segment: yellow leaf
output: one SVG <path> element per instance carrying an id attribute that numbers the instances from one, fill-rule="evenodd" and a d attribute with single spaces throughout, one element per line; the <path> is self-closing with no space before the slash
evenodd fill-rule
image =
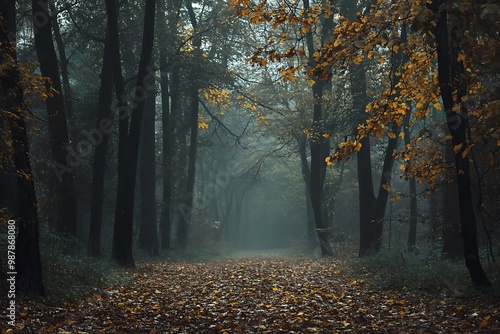
<path id="1" fill-rule="evenodd" d="M 355 149 L 355 150 L 359 152 L 362 146 L 362 144 L 358 141 L 354 141 Z"/>
<path id="2" fill-rule="evenodd" d="M 209 127 L 208 123 L 204 122 L 198 122 L 198 128 L 201 129 L 205 130 L 209 128 Z"/>
<path id="3" fill-rule="evenodd" d="M 465 60 L 465 54 L 461 52 L 460 52 L 457 57 L 457 61 L 462 62 L 462 64 Z"/>
<path id="4" fill-rule="evenodd" d="M 361 63 L 363 59 L 363 55 L 362 54 L 358 54 L 354 60 L 354 64 L 359 64 Z"/>
<path id="5" fill-rule="evenodd" d="M 392 49 L 393 52 L 396 53 L 399 51 L 400 46 L 398 45 L 394 45 Z"/>
<path id="6" fill-rule="evenodd" d="M 454 153 L 457 154 L 463 146 L 463 143 L 461 143 L 459 144 L 454 146 Z"/>
<path id="7" fill-rule="evenodd" d="M 465 160 L 465 158 L 468 154 L 470 150 L 473 147 L 469 145 L 470 146 L 467 146 L 464 150 L 461 155 L 463 159 L 464 158 Z"/>
<path id="8" fill-rule="evenodd" d="M 485 317 L 482 321 L 479 326 L 480 329 L 485 329 L 489 327 L 489 321 L 491 317 L 491 315 L 490 317 L 489 315 Z"/>
<path id="9" fill-rule="evenodd" d="M 399 193 L 398 193 L 393 197 L 388 200 L 391 202 L 393 202 L 400 201 L 401 199 L 401 197 Z"/>

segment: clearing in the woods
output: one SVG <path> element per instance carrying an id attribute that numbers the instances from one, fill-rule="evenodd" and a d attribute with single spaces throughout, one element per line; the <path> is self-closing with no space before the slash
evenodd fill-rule
<path id="1" fill-rule="evenodd" d="M 398 333 L 451 333 L 500 332 L 500 300 L 494 297 L 435 294 L 419 291 L 386 291 L 378 289 L 368 283 L 368 277 L 357 277 L 344 263 L 331 259 L 291 258 L 278 255 L 263 257 L 242 254 L 237 258 L 206 262 L 139 262 L 136 269 L 120 273 L 127 282 L 109 286 L 102 291 L 87 294 L 79 300 L 59 308 L 46 303 L 30 301 L 19 301 L 17 312 L 17 327 L 9 332 L 28 333 L 342 333 L 346 332 L 359 333 L 379 332 Z"/>

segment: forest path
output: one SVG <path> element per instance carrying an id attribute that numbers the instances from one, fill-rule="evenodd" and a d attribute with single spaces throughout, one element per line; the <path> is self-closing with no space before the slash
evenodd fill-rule
<path id="1" fill-rule="evenodd" d="M 111 286 L 98 294 L 90 294 L 82 300 L 63 308 L 53 307 L 33 302 L 19 302 L 16 322 L 19 328 L 12 333 L 235 333 L 368 333 L 377 332 L 400 333 L 442 333 L 500 332 L 500 301 L 491 299 L 483 300 L 476 298 L 464 299 L 442 296 L 432 296 L 417 292 L 391 293 L 373 289 L 359 277 L 354 277 L 345 265 L 330 259 L 292 258 L 271 257 L 267 258 L 252 257 L 198 263 L 176 262 L 161 262 L 139 263 L 137 269 L 121 273 L 124 277 L 129 278 L 129 284 Z"/>
<path id="2" fill-rule="evenodd" d="M 286 258 L 290 256 L 290 249 L 285 248 L 281 249 L 261 249 L 263 250 L 258 249 L 238 250 L 230 252 L 229 258 L 240 259 L 242 258 L 247 259 L 258 259 L 277 258 L 279 257 Z"/>

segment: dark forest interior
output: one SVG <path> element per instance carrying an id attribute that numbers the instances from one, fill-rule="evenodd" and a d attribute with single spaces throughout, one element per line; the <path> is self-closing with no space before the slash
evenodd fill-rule
<path id="1" fill-rule="evenodd" d="M 2 333 L 229 333 L 500 332 L 500 6 L 496 0 L 316 0 L 195 0 L 0 0 L 0 300 Z"/>

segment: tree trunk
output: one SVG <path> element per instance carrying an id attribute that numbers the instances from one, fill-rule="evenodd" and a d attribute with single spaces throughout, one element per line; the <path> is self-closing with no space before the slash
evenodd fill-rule
<path id="1" fill-rule="evenodd" d="M 75 118 L 70 84 L 69 77 L 68 64 L 68 60 L 61 33 L 60 28 L 56 15 L 56 10 L 55 6 L 53 2 L 49 2 L 50 9 L 52 14 L 52 24 L 54 35 L 54 40 L 55 40 L 59 55 L 59 60 L 63 89 L 63 93 L 68 121 L 69 133 L 72 134 L 75 129 Z M 72 137 L 70 134 L 70 138 Z"/>
<path id="2" fill-rule="evenodd" d="M 441 228 L 443 240 L 442 251 L 442 256 L 451 259 L 459 259 L 464 253 L 461 235 L 460 213 L 458 192 L 455 173 L 448 173 L 452 175 L 446 175 L 446 178 L 450 178 L 454 181 L 451 183 L 445 181 L 444 188 L 444 195 L 442 199 L 442 221 Z M 455 158 L 454 150 L 451 141 L 447 141 L 445 151 L 446 164 L 452 165 Z"/>
<path id="3" fill-rule="evenodd" d="M 390 181 L 394 159 L 393 152 L 397 148 L 398 135 L 393 138 L 389 138 L 384 156 L 384 158 L 380 181 L 378 184 L 378 194 L 375 196 L 372 172 L 371 157 L 371 150 L 370 141 L 368 137 L 362 139 L 360 142 L 362 146 L 357 155 L 357 165 L 359 196 L 360 226 L 360 236 L 359 257 L 365 256 L 380 250 L 382 246 L 383 226 L 385 215 L 385 211 L 389 194 Z M 350 86 L 353 103 L 353 109 L 360 114 L 359 121 L 364 122 L 366 118 L 365 108 L 368 102 L 368 97 L 366 91 L 367 86 L 366 75 L 366 67 L 363 61 L 360 65 L 352 65 L 350 69 Z M 394 55 L 395 70 L 391 78 L 391 91 L 400 79 L 396 74 L 403 61 L 402 49 Z M 400 126 L 393 122 L 391 132 L 396 134 L 400 132 Z M 351 7 L 348 14 L 352 18 L 355 12 L 355 8 Z M 406 38 L 406 29 L 402 28 L 402 39 Z"/>
<path id="4" fill-rule="evenodd" d="M 360 237 L 359 256 L 362 257 L 380 249 L 383 229 L 383 221 L 384 213 L 375 212 L 376 210 L 375 204 L 376 200 L 373 189 L 373 179 L 371 167 L 371 158 L 370 139 L 367 137 L 361 140 L 362 147 L 357 154 L 357 170 L 359 202 L 360 224 Z M 365 67 L 363 63 L 358 66 L 355 65 L 351 66 L 350 76 L 351 94 L 353 102 L 353 109 L 362 115 L 360 119 L 364 121 L 364 114 L 365 107 L 368 102 L 368 98 L 366 95 L 366 84 Z"/>
<path id="5" fill-rule="evenodd" d="M 112 67 L 113 58 L 109 31 L 106 35 L 106 40 L 100 78 L 101 82 L 99 91 L 98 112 L 98 116 L 95 129 L 88 135 L 94 140 L 95 150 L 93 165 L 93 176 L 91 194 L 91 207 L 88 250 L 90 255 L 96 257 L 100 257 L 102 217 L 104 198 L 104 187 L 108 146 L 111 132 L 113 131 L 111 102 L 112 100 L 113 66 Z"/>
<path id="6" fill-rule="evenodd" d="M 194 192 L 196 169 L 196 160 L 198 129 L 198 115 L 199 111 L 198 94 L 198 89 L 194 83 L 190 90 L 191 103 L 190 108 L 190 140 L 189 153 L 188 170 L 186 186 L 186 196 L 183 210 L 188 213 L 183 215 L 182 219 L 179 221 L 178 232 L 178 237 L 181 249 L 185 249 L 187 245 L 188 228 L 192 217 L 192 211 Z"/>
<path id="7" fill-rule="evenodd" d="M 150 256 L 159 256 L 156 214 L 156 161 L 155 156 L 156 152 L 155 145 L 155 120 L 156 102 L 154 89 L 148 89 L 148 94 L 144 111 L 143 119 L 143 123 L 141 135 L 141 148 L 140 152 L 141 158 L 140 166 L 141 190 L 140 230 L 138 242 L 141 248 L 147 251 Z"/>
<path id="8" fill-rule="evenodd" d="M 18 229 L 17 239 L 15 244 L 16 258 L 15 265 L 7 265 L 8 280 L 14 276 L 17 282 L 18 291 L 29 294 L 44 295 L 45 291 L 43 281 L 42 268 L 39 247 L 39 229 L 35 189 L 31 167 L 28 141 L 23 104 L 23 94 L 20 82 L 20 75 L 17 62 L 16 45 L 16 26 L 15 1 L 3 0 L 0 3 L 0 42 L 2 46 L 0 53 L 0 61 L 3 65 L 3 70 L 0 76 L 0 109 L 2 109 L 2 127 L 12 136 L 8 139 L 12 141 L 12 150 L 17 188 L 10 196 L 18 196 L 11 214 L 16 218 L 13 227 Z M 3 116 L 3 111 L 8 111 L 13 117 Z M 12 175 L 2 179 L 14 179 Z M 9 273 L 17 271 L 17 276 Z"/>
<path id="9" fill-rule="evenodd" d="M 322 101 L 325 82 L 320 80 L 317 75 L 313 75 L 312 79 L 315 83 L 312 87 L 312 94 L 314 99 L 313 112 L 313 117 L 311 145 L 311 154 L 310 171 L 311 177 L 310 186 L 312 207 L 315 221 L 315 225 L 322 255 L 332 255 L 333 252 L 329 243 L 329 233 L 325 225 L 323 214 L 323 201 L 324 183 L 326 172 L 326 164 L 325 160 L 329 153 L 328 144 L 327 139 L 322 136 L 325 131 L 324 126 Z M 313 37 L 312 33 L 307 33 L 306 40 L 308 59 L 313 69 L 316 63 L 313 55 L 315 51 Z M 303 0 L 304 12 L 306 16 L 310 6 L 309 0 Z"/>
<path id="10" fill-rule="evenodd" d="M 129 129 L 125 127 L 126 123 L 120 122 L 119 127 L 120 137 L 118 158 L 118 192 L 116 205 L 112 256 L 116 261 L 122 265 L 131 267 L 135 266 L 132 252 L 133 238 L 133 225 L 135 190 L 137 168 L 138 152 L 142 122 L 142 117 L 146 96 L 146 91 L 148 66 L 151 62 L 154 38 L 155 4 L 156 0 L 146 0 L 145 10 L 142 48 L 134 94 L 134 98 Z M 115 7 L 112 3 L 110 7 Z"/>
<path id="11" fill-rule="evenodd" d="M 187 159 L 188 155 L 187 150 L 186 135 L 189 128 L 189 124 L 184 116 L 182 100 L 183 96 L 181 86 L 181 71 L 179 63 L 175 63 L 172 68 L 171 77 L 169 81 L 171 94 L 171 114 L 170 116 L 172 128 L 171 132 L 172 154 L 172 180 L 176 182 L 172 184 L 172 197 L 175 201 L 172 205 L 176 206 L 173 211 L 175 222 L 177 226 L 177 241 L 179 241 L 178 234 L 180 220 L 185 220 L 184 216 L 190 214 L 189 210 L 185 210 L 184 206 L 186 183 L 186 172 L 185 167 L 187 164 Z"/>
<path id="12" fill-rule="evenodd" d="M 162 195 L 161 218 L 160 222 L 161 242 L 162 249 L 170 249 L 171 227 L 171 209 L 172 187 L 172 149 L 171 140 L 172 136 L 171 132 L 170 101 L 169 82 L 167 66 L 167 49 L 165 44 L 161 43 L 159 47 L 160 51 L 161 94 L 162 108 Z M 160 31 L 168 31 L 167 28 L 165 13 L 166 9 L 163 1 L 158 2 L 158 26 Z"/>
<path id="13" fill-rule="evenodd" d="M 198 74 L 195 70 L 191 70 L 190 74 L 191 80 L 189 91 L 190 99 L 190 113 L 189 117 L 190 121 L 190 136 L 189 157 L 186 190 L 186 197 L 183 210 L 188 214 L 184 214 L 178 225 L 178 237 L 181 249 L 185 249 L 187 245 L 188 228 L 192 217 L 193 204 L 196 169 L 196 162 L 198 135 L 199 96 L 198 80 L 197 78 Z M 191 1 L 187 0 L 186 3 L 191 23 L 195 36 L 193 39 L 194 57 L 195 61 L 200 59 L 201 38 L 198 34 L 198 27 Z"/>
<path id="14" fill-rule="evenodd" d="M 414 178 L 409 179 L 410 206 L 410 218 L 409 222 L 408 243 L 408 250 L 413 253 L 416 249 L 417 221 L 418 223 L 417 208 L 417 201 L 416 186 L 416 182 Z"/>
<path id="15" fill-rule="evenodd" d="M 417 213 L 417 204 L 416 181 L 413 177 L 409 179 L 410 212 L 409 226 L 408 239 L 407 249 L 411 252 L 416 251 L 416 244 L 417 224 L 418 220 Z M 410 145 L 410 138 L 411 134 L 409 129 L 410 113 L 408 113 L 404 118 L 403 124 L 404 138 L 405 145 Z"/>
<path id="16" fill-rule="evenodd" d="M 309 249 L 314 249 L 317 245 L 317 236 L 315 226 L 314 215 L 312 207 L 311 198 L 311 189 L 310 184 L 311 178 L 308 161 L 307 162 L 306 141 L 306 134 L 301 134 L 296 136 L 296 139 L 298 146 L 302 169 L 302 175 L 304 180 L 305 188 L 306 213 L 307 225 L 307 235 L 308 245 Z"/>
<path id="17" fill-rule="evenodd" d="M 477 287 L 487 287 L 491 285 L 481 265 L 478 250 L 476 221 L 472 203 L 469 160 L 465 150 L 467 145 L 466 130 L 468 126 L 467 111 L 465 105 L 461 104 L 459 113 L 452 111 L 455 105 L 454 96 L 454 89 L 458 92 L 457 100 L 460 104 L 464 88 L 461 86 L 459 77 L 452 78 L 452 71 L 459 75 L 463 75 L 463 69 L 459 65 L 457 60 L 449 51 L 450 45 L 448 41 L 449 32 L 447 24 L 447 17 L 446 0 L 434 0 L 431 6 L 432 10 L 438 15 L 438 22 L 434 32 L 437 46 L 438 64 L 438 76 L 442 99 L 447 118 L 447 123 L 452 139 L 453 148 L 462 145 L 455 155 L 455 166 L 457 182 L 460 211 L 461 230 L 464 247 L 464 258 L 473 284 Z M 452 47 L 455 52 L 457 47 Z"/>
<path id="18" fill-rule="evenodd" d="M 48 9 L 47 2 L 32 0 L 32 11 L 34 19 L 35 37 L 35 46 L 38 60 L 40 67 L 41 75 L 51 79 L 51 85 L 47 84 L 47 89 L 52 88 L 58 92 L 47 98 L 46 102 L 47 112 L 47 121 L 50 138 L 52 165 L 59 181 L 53 183 L 54 187 L 52 192 L 56 200 L 56 218 L 55 227 L 58 232 L 66 233 L 73 236 L 77 237 L 77 205 L 73 169 L 79 165 L 79 155 L 69 153 L 73 152 L 69 145 L 68 128 L 66 116 L 66 111 L 62 91 L 58 67 L 57 59 L 52 38 L 52 34 L 51 25 L 46 22 L 37 22 L 41 18 L 37 14 L 41 12 L 48 13 Z"/>
<path id="19" fill-rule="evenodd" d="M 220 242 L 222 237 L 222 233 L 223 223 L 224 223 L 221 219 L 219 215 L 219 211 L 218 207 L 217 198 L 212 198 L 210 208 L 211 216 L 210 218 L 212 222 L 213 225 L 214 223 L 213 229 L 212 238 L 214 242 Z M 219 222 L 218 226 L 217 224 L 216 226 L 215 222 Z"/>
<path id="20" fill-rule="evenodd" d="M 163 191 L 162 196 L 162 202 L 160 228 L 161 234 L 161 245 L 162 249 L 170 249 L 171 227 L 171 209 L 172 187 L 172 159 L 170 115 L 169 96 L 169 92 L 168 88 L 169 84 L 168 79 L 168 75 L 166 71 L 162 70 L 161 94 L 162 104 L 162 147 L 163 151 L 162 156 L 162 187 Z"/>

